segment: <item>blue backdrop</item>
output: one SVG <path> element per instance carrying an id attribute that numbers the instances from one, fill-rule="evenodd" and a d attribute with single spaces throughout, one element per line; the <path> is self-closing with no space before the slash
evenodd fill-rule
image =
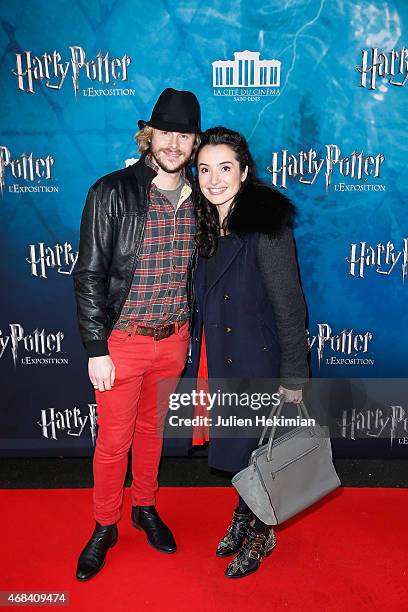
<path id="1" fill-rule="evenodd" d="M 286 2 L 270 1 L 154 2 L 121 0 L 49 2 L 11 2 L 3 11 L 0 33 L 1 58 L 0 227 L 1 252 L 0 373 L 2 384 L 0 422 L 2 455 L 54 455 L 90 453 L 95 430 L 94 397 L 87 376 L 86 359 L 78 334 L 71 272 L 77 256 L 79 221 L 87 190 L 97 178 L 138 158 L 134 137 L 138 118 L 148 119 L 154 102 L 165 87 L 194 90 L 201 104 L 204 128 L 221 124 L 241 131 L 248 139 L 261 176 L 289 195 L 298 208 L 296 237 L 301 274 L 308 307 L 312 370 L 314 377 L 349 378 L 404 378 L 408 370 L 406 354 L 408 231 L 405 210 L 408 183 L 405 176 L 407 144 L 405 29 L 408 23 L 408 7 L 404 0 L 348 2 L 290 0 Z M 371 405 L 353 406 L 362 416 L 359 440 L 343 440 L 339 453 L 363 454 L 379 430 L 366 421 Z M 370 444 L 370 453 L 406 455 L 408 444 L 408 420 L 401 418 L 397 438 Z"/>

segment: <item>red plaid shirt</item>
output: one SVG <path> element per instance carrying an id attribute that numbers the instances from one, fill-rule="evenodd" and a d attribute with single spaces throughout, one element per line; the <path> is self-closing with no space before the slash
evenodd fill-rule
<path id="1" fill-rule="evenodd" d="M 183 186 L 176 211 L 170 202 L 157 188 L 153 182 L 149 191 L 148 214 L 142 248 L 137 262 L 131 287 L 115 329 L 120 329 L 130 322 L 138 322 L 148 325 L 161 325 L 186 319 L 189 315 L 186 287 L 188 262 L 194 247 L 195 221 L 191 187 L 183 171 L 182 178 Z M 150 156 L 146 156 L 146 163 L 157 169 Z"/>

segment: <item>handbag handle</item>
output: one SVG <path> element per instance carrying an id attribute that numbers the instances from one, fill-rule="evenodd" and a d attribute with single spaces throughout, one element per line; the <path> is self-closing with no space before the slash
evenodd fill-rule
<path id="1" fill-rule="evenodd" d="M 276 417 L 279 418 L 280 413 L 284 403 L 285 404 L 284 394 L 280 393 L 280 401 L 277 406 L 273 406 L 266 420 L 272 419 L 275 413 L 279 410 L 279 412 Z M 303 400 L 297 405 L 298 414 L 301 419 L 302 413 L 302 409 L 304 416 L 309 419 L 310 417 L 305 404 Z M 257 446 L 261 446 L 268 430 L 271 426 L 266 424 L 263 429 Z M 273 434 L 274 434 L 276 427 L 274 425 Z M 291 402 L 286 402 L 287 403 Z"/>
<path id="2" fill-rule="evenodd" d="M 266 424 L 263 429 L 261 436 L 258 443 L 258 446 L 261 446 L 268 430 L 271 426 L 271 430 L 268 442 L 267 453 L 266 457 L 268 462 L 271 460 L 272 450 L 272 446 L 276 431 L 277 423 L 272 426 Z M 290 403 L 285 400 L 285 395 L 281 393 L 280 396 L 280 400 L 278 406 L 273 406 L 269 415 L 268 420 L 273 418 L 275 415 L 278 419 L 283 407 L 284 403 Z M 300 418 L 303 411 L 303 415 L 308 419 L 310 419 L 310 416 L 303 400 L 297 404 L 298 414 Z"/>
<path id="3" fill-rule="evenodd" d="M 277 406 L 273 406 L 267 418 L 267 420 L 272 419 L 276 414 L 279 419 L 279 416 L 284 403 L 284 394 L 280 393 L 280 400 L 278 405 Z M 262 446 L 265 437 L 268 430 L 271 426 L 266 424 L 265 424 L 258 442 L 258 447 Z"/>

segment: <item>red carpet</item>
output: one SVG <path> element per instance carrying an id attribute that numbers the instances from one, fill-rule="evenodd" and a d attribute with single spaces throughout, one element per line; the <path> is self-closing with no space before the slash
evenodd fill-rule
<path id="1" fill-rule="evenodd" d="M 214 549 L 228 522 L 235 499 L 234 490 L 225 488 L 162 488 L 158 507 L 163 517 L 173 528 L 179 547 L 178 553 L 169 556 L 159 553 L 147 545 L 144 534 L 132 528 L 129 519 L 130 507 L 129 490 L 126 490 L 123 519 L 119 525 L 119 542 L 109 553 L 105 569 L 89 583 L 78 583 L 74 577 L 78 554 L 93 530 L 91 514 L 92 490 L 0 490 L 2 537 L 2 552 L 0 566 L 0 590 L 43 591 L 69 591 L 71 610 L 211 611 L 270 610 L 321 611 L 385 610 L 402 612 L 408 610 L 408 489 L 340 489 L 311 509 L 277 529 L 278 545 L 270 557 L 266 559 L 257 573 L 245 579 L 233 581 L 223 577 L 226 560 L 215 558 Z"/>

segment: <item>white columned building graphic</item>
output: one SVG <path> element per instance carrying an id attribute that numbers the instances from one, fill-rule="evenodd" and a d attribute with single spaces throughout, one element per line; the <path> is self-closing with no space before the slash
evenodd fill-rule
<path id="1" fill-rule="evenodd" d="M 259 60 L 260 52 L 254 52 L 248 50 L 234 53 L 234 60 L 219 60 L 212 62 L 213 70 L 213 87 L 280 87 L 280 81 L 281 62 L 277 60 Z"/>

